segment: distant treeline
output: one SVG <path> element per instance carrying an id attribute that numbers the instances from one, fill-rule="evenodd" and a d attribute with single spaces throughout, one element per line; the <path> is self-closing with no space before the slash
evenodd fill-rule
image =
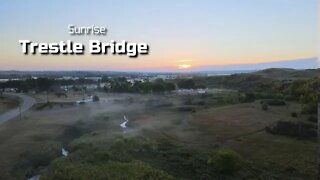
<path id="1" fill-rule="evenodd" d="M 128 82 L 126 78 L 117 78 L 109 81 L 110 85 L 109 86 L 105 86 L 104 89 L 107 92 L 117 92 L 121 93 L 124 92 L 141 93 L 158 92 L 162 92 L 175 90 L 175 86 L 174 83 L 163 81 L 162 79 L 158 79 L 153 82 L 147 81 L 142 82 L 140 81 Z"/>
<path id="2" fill-rule="evenodd" d="M 186 89 L 205 88 L 205 86 L 196 86 L 195 80 L 191 79 L 180 79 L 173 81 L 169 82 L 162 79 L 157 79 L 154 81 L 146 81 L 142 82 L 140 81 L 136 81 L 132 83 L 128 82 L 125 78 L 116 78 L 118 79 L 113 79 L 109 81 L 111 86 L 103 88 L 108 92 L 127 92 L 142 93 L 157 92 L 155 93 L 164 92 L 168 92 L 176 89 L 177 88 Z"/>
<path id="3" fill-rule="evenodd" d="M 19 80 L 10 80 L 6 82 L 0 83 L 0 89 L 10 88 L 14 88 L 18 90 L 18 92 L 27 92 L 33 90 L 40 92 L 44 91 L 53 90 L 54 88 L 66 85 L 75 85 L 88 84 L 92 84 L 97 83 L 93 80 L 89 79 L 80 78 L 76 80 L 59 80 L 47 78 L 41 78 L 33 79 L 29 78 L 31 79 Z"/>
<path id="4" fill-rule="evenodd" d="M 20 80 L 10 80 L 6 82 L 0 83 L 0 89 L 4 90 L 6 88 L 13 88 L 18 90 L 18 92 L 25 92 L 34 91 L 38 92 L 49 91 L 59 91 L 61 86 L 78 86 L 92 84 L 97 84 L 98 90 L 103 90 L 107 92 L 116 92 L 123 93 L 121 92 L 134 93 L 144 93 L 157 92 L 155 93 L 164 92 L 168 92 L 176 89 L 177 87 L 185 89 L 202 88 L 206 87 L 197 85 L 193 79 L 181 79 L 174 81 L 166 81 L 161 79 L 157 79 L 154 81 L 147 81 L 149 80 L 141 81 L 136 81 L 130 82 L 124 77 L 113 78 L 103 77 L 102 79 L 97 81 L 90 79 L 81 78 L 74 80 L 65 80 L 45 78 L 30 79 Z M 100 86 L 100 83 L 106 83 L 107 85 Z M 74 87 L 73 90 L 79 90 L 78 88 Z"/>

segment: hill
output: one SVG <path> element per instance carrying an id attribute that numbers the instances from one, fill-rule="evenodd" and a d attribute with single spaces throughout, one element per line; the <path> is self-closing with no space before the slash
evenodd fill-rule
<path id="1" fill-rule="evenodd" d="M 304 78 L 308 78 L 319 77 L 320 73 L 320 69 L 313 69 L 299 70 L 287 68 L 269 68 L 271 69 L 267 69 L 255 72 L 253 74 L 257 75 L 261 75 L 263 77 L 275 79 L 291 79 Z"/>

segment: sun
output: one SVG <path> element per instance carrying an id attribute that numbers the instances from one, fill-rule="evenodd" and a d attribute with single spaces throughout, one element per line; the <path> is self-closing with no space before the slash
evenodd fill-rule
<path id="1" fill-rule="evenodd" d="M 181 64 L 177 66 L 180 68 L 178 69 L 186 69 L 191 68 L 191 65 L 189 64 Z"/>
<path id="2" fill-rule="evenodd" d="M 176 63 L 178 67 L 178 69 L 188 69 L 192 68 L 192 60 L 190 59 L 180 59 L 182 60 L 177 60 Z"/>

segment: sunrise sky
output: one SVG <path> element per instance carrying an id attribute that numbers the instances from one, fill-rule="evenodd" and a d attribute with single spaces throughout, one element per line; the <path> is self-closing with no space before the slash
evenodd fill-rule
<path id="1" fill-rule="evenodd" d="M 67 1 L 61 0 L 55 1 L 29 0 L 20 1 L 16 0 L 5 0 L 0 2 L 0 70 L 129 70 L 170 70 L 191 69 L 200 66 L 217 66 L 235 64 L 246 64 L 317 57 L 317 0 L 218 0 L 182 1 L 162 0 L 158 2 L 143 0 L 99 1 L 95 0 L 85 1 L 79 0 Z M 133 42 L 147 42 L 150 46 L 150 54 L 134 59 L 125 56 L 117 56 L 109 55 L 93 56 L 88 53 L 82 56 L 57 56 L 25 55 L 21 52 L 20 39 L 27 39 L 37 42 L 56 42 L 70 40 L 86 44 L 91 39 L 97 39 L 108 42 L 112 39 L 118 41 L 125 40 Z M 106 37 L 88 36 L 69 36 L 67 28 L 69 23 L 78 26 L 103 26 L 108 28 L 108 33 Z"/>

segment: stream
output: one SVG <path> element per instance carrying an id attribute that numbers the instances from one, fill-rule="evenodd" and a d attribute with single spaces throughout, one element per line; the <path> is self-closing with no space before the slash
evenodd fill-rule
<path id="1" fill-rule="evenodd" d="M 129 120 L 127 119 L 125 115 L 124 115 L 123 119 L 126 121 L 122 123 L 121 122 L 120 126 L 125 129 L 127 128 L 126 124 L 127 124 Z"/>
<path id="2" fill-rule="evenodd" d="M 29 178 L 26 179 L 28 180 L 40 180 L 41 176 L 42 173 L 39 173 Z M 62 148 L 61 151 L 62 156 L 66 157 L 67 155 L 68 157 L 69 152 L 70 151 L 68 151 L 64 148 Z"/>
<path id="3" fill-rule="evenodd" d="M 62 148 L 62 155 L 66 157 L 66 155 L 67 157 L 69 153 L 66 149 Z"/>
<path id="4" fill-rule="evenodd" d="M 126 125 L 129 121 L 125 115 L 123 116 L 124 122 L 123 121 L 120 125 L 123 129 L 125 134 L 126 132 L 127 127 Z M 41 174 L 37 174 L 27 179 L 28 180 L 40 180 Z M 69 153 L 69 151 L 68 151 L 64 148 L 62 148 L 61 151 L 62 156 L 67 157 Z"/>
<path id="5" fill-rule="evenodd" d="M 127 131 L 126 132 L 127 127 L 126 124 L 127 124 L 129 120 L 128 120 L 126 116 L 124 115 L 123 119 L 125 120 L 125 121 L 119 125 L 123 128 L 125 134 Z"/>

